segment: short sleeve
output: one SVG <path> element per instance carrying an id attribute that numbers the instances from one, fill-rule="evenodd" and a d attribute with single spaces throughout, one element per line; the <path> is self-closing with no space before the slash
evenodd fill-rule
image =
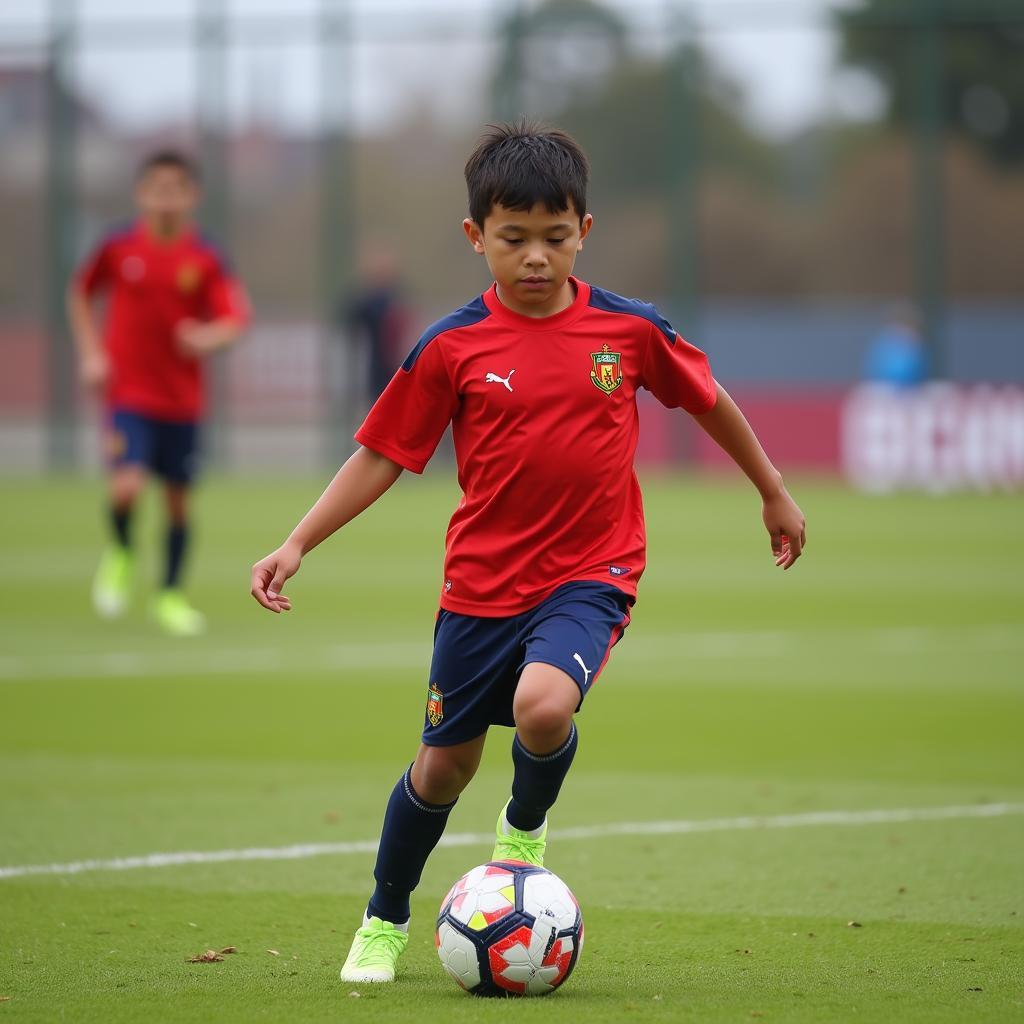
<path id="1" fill-rule="evenodd" d="M 110 286 L 112 279 L 112 271 L 113 263 L 110 240 L 105 240 L 95 247 L 79 267 L 74 278 L 76 284 L 90 297 Z"/>
<path id="2" fill-rule="evenodd" d="M 717 387 L 712 375 L 708 359 L 704 352 L 687 342 L 665 323 L 665 330 L 651 324 L 647 356 L 644 364 L 642 384 L 667 408 L 681 408 L 694 415 L 708 412 L 715 406 L 717 399 Z"/>
<path id="3" fill-rule="evenodd" d="M 421 473 L 432 456 L 460 402 L 448 372 L 440 342 L 435 338 L 418 352 L 414 351 L 394 376 L 371 410 L 355 436 L 357 442 L 391 459 L 412 472 Z"/>

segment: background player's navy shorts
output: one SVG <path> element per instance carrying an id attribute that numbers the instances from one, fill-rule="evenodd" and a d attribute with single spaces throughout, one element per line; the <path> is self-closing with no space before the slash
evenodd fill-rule
<path id="1" fill-rule="evenodd" d="M 199 424 L 195 422 L 173 422 L 156 419 L 122 409 L 115 409 L 111 414 L 107 430 L 106 444 L 110 465 L 142 464 L 149 468 L 154 474 L 171 483 L 187 484 L 193 480 L 198 466 L 199 450 Z"/>
<path id="2" fill-rule="evenodd" d="M 436 747 L 462 743 L 481 735 L 493 724 L 513 726 L 513 698 L 520 674 L 526 665 L 535 661 L 551 665 L 567 673 L 579 685 L 581 705 L 629 622 L 630 597 L 609 584 L 583 581 L 564 584 L 536 607 L 514 616 L 494 618 L 464 615 L 441 609 L 436 622 L 423 742 Z"/>

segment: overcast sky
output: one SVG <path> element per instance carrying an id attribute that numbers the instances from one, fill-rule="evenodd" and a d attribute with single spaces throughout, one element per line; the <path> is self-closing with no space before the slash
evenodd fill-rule
<path id="1" fill-rule="evenodd" d="M 782 134 L 797 129 L 828 108 L 853 116 L 871 116 L 879 100 L 865 79 L 834 72 L 835 39 L 829 28 L 829 12 L 840 4 L 826 0 L 604 0 L 636 28 L 636 43 L 652 50 L 665 43 L 667 16 L 673 9 L 687 13 L 700 27 L 700 38 L 717 63 L 742 87 L 751 119 L 764 130 Z M 515 0 L 350 0 L 351 21 L 363 42 L 355 50 L 350 82 L 352 115 L 362 128 L 387 122 L 418 103 L 455 124 L 487 115 L 483 88 L 493 56 L 494 27 Z M 110 117 L 126 125 L 137 126 L 187 118 L 195 106 L 196 62 L 190 46 L 189 18 L 197 8 L 191 0 L 78 0 L 83 42 L 75 72 L 81 87 Z M 314 41 L 319 0 L 223 0 L 238 30 L 228 69 L 228 114 L 236 124 L 260 116 L 295 128 L 312 129 L 320 119 L 320 70 Z M 14 59 L 42 38 L 49 0 L 4 0 L 0 5 L 0 58 Z M 114 43 L 106 26 L 129 21 L 142 30 Z"/>

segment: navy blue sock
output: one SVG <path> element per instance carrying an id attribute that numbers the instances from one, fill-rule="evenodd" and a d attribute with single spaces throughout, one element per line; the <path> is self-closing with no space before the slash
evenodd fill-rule
<path id="1" fill-rule="evenodd" d="M 427 859 L 442 835 L 455 802 L 444 805 L 433 805 L 421 799 L 411 785 L 411 768 L 400 779 L 392 792 L 386 810 L 374 873 L 376 887 L 367 907 L 368 914 L 396 924 L 406 923 L 410 915 L 409 896 L 417 885 Z"/>
<path id="2" fill-rule="evenodd" d="M 189 528 L 186 524 L 177 525 L 173 524 L 168 527 L 166 542 L 166 562 L 165 587 L 170 588 L 176 587 L 178 583 L 189 536 Z"/>
<path id="3" fill-rule="evenodd" d="M 573 722 L 570 733 L 564 744 L 554 751 L 543 755 L 532 754 L 521 742 L 517 733 L 513 741 L 512 750 L 514 773 L 512 788 L 512 799 L 506 811 L 506 819 L 513 828 L 523 831 L 533 831 L 541 827 L 548 811 L 556 802 L 561 786 L 574 758 L 578 745 L 578 733 Z"/>
<path id="4" fill-rule="evenodd" d="M 120 510 L 115 506 L 110 507 L 110 520 L 117 543 L 121 548 L 129 548 L 131 544 L 130 528 L 132 511 L 130 506 Z"/>

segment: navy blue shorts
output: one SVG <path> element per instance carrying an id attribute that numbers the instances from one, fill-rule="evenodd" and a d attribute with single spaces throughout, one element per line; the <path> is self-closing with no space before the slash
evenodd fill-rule
<path id="1" fill-rule="evenodd" d="M 142 464 L 159 477 L 171 483 L 189 484 L 197 472 L 199 457 L 199 424 L 193 421 L 181 422 L 164 421 L 122 409 L 114 409 L 111 414 L 107 425 L 106 444 L 110 466 Z"/>
<path id="2" fill-rule="evenodd" d="M 441 610 L 436 621 L 423 740 L 429 746 L 448 746 L 465 742 L 485 733 L 490 725 L 514 726 L 513 699 L 520 674 L 527 664 L 538 662 L 557 667 L 568 674 L 580 688 L 580 705 L 596 680 L 628 624 L 632 599 L 616 588 L 606 583 L 582 581 L 564 584 L 536 607 L 509 617 L 477 617 Z"/>

